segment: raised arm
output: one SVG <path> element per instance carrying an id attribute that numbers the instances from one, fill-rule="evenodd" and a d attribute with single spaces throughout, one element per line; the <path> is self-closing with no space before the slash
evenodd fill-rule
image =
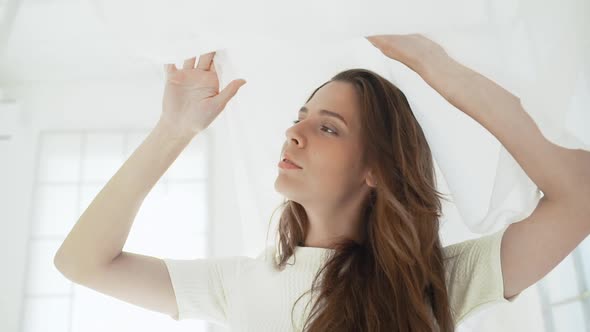
<path id="1" fill-rule="evenodd" d="M 196 69 L 195 58 L 185 60 L 182 71 L 171 65 L 165 65 L 167 77 L 164 95 L 163 112 L 156 126 L 99 193 L 80 217 L 56 253 L 54 263 L 58 270 L 70 280 L 111 296 L 153 310 L 175 315 L 177 308 L 169 273 L 162 259 L 122 251 L 136 215 L 146 196 L 191 140 L 211 123 L 235 94 L 242 83 L 234 80 L 220 93 L 213 63 L 214 53 L 208 53 L 200 58 Z"/>
<path id="2" fill-rule="evenodd" d="M 64 273 L 77 279 L 83 278 L 115 260 L 121 253 L 136 215 L 145 198 L 159 179 L 190 141 L 190 138 L 177 137 L 173 128 L 169 128 L 163 123 L 158 123 L 147 137 L 98 194 L 80 217 L 58 250 L 55 256 L 56 266 Z"/>
<path id="3" fill-rule="evenodd" d="M 183 149 L 189 143 L 189 139 L 176 137 L 174 131 L 162 124 L 158 124 L 94 199 L 78 220 L 56 253 L 54 263 L 57 269 L 70 280 L 105 294 L 142 307 L 174 316 L 177 309 L 175 297 L 168 272 L 162 259 L 122 251 L 137 213 L 144 199 L 154 185 Z"/>
<path id="4" fill-rule="evenodd" d="M 487 78 L 452 59 L 441 46 L 421 35 L 387 35 L 373 36 L 366 38 L 387 56 L 403 63 L 416 72 L 433 88 L 450 103 L 482 125 L 502 143 L 544 195 L 531 215 L 519 222 L 510 225 L 504 234 L 501 246 L 501 256 L 505 295 L 507 298 L 519 293 L 542 278 L 579 245 L 590 233 L 590 152 L 579 149 L 568 149 L 554 144 L 545 138 L 533 120 L 522 107 L 520 99 Z"/>

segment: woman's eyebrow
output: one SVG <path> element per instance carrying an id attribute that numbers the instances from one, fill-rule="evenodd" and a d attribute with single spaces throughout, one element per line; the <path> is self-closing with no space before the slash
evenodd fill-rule
<path id="1" fill-rule="evenodd" d="M 319 110 L 320 115 L 322 115 L 334 117 L 340 120 L 347 126 L 349 126 L 348 125 L 344 118 L 339 114 L 328 110 L 322 109 Z M 299 113 L 308 113 L 308 109 L 304 106 L 299 110 Z"/>

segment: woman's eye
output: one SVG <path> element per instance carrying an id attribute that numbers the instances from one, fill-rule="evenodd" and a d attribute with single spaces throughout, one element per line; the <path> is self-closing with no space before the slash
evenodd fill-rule
<path id="1" fill-rule="evenodd" d="M 325 130 L 324 131 L 329 133 L 332 134 L 336 135 L 337 133 L 336 131 L 328 127 L 324 126 L 322 126 L 322 130 L 324 128 L 332 132 L 329 132 Z M 296 124 L 300 122 L 302 120 L 295 120 L 291 122 L 293 122 L 293 124 Z"/>
<path id="2" fill-rule="evenodd" d="M 328 133 L 332 134 L 336 134 L 336 132 L 332 129 L 328 127 L 324 126 L 321 127 L 324 128 L 325 128 L 331 131 L 331 132 Z"/>

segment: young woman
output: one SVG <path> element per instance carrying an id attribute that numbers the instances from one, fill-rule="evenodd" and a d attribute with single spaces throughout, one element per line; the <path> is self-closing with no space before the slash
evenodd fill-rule
<path id="1" fill-rule="evenodd" d="M 187 260 L 161 259 L 121 251 L 137 211 L 149 191 L 186 145 L 212 122 L 245 81 L 236 79 L 220 92 L 212 52 L 201 56 L 195 69 L 195 57 L 185 61 L 182 70 L 168 64 L 162 116 L 156 127 L 88 207 L 63 243 L 55 257 L 55 266 L 73 281 L 128 302 L 181 319 L 191 318 L 204 319 L 243 331 L 453 331 L 458 323 L 484 304 L 512 301 L 525 289 L 544 277 L 590 233 L 590 152 L 563 148 L 547 141 L 521 106 L 519 99 L 486 78 L 452 60 L 440 46 L 421 35 L 382 35 L 367 38 L 387 56 L 406 64 L 453 105 L 476 120 L 498 138 L 544 194 L 532 215 L 495 233 L 445 247 L 439 241 L 440 194 L 437 190 L 430 147 L 403 93 L 390 82 L 370 70 L 354 69 L 343 71 L 313 91 L 291 127 L 287 129 L 274 188 L 286 198 L 279 224 L 277 246 L 267 248 L 257 257 L 230 257 Z"/>

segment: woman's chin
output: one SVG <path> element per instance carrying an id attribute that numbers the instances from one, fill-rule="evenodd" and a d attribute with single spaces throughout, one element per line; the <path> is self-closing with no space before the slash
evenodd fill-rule
<path id="1" fill-rule="evenodd" d="M 285 185 L 280 183 L 278 182 L 280 181 L 275 181 L 275 186 L 274 184 L 275 191 L 284 197 L 289 200 L 294 200 L 294 196 L 292 191 L 287 188 L 285 188 Z"/>

